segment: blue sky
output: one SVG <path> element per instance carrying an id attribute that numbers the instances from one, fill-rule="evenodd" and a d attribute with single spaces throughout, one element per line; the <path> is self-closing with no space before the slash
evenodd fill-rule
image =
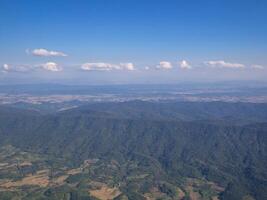
<path id="1" fill-rule="evenodd" d="M 97 84 L 108 83 L 165 83 L 181 81 L 215 80 L 264 80 L 267 75 L 267 16 L 267 1 L 263 0 L 178 0 L 174 1 L 168 0 L 93 0 L 82 1 L 54 0 L 39 1 L 31 0 L 0 0 L 0 63 L 1 67 L 0 78 L 0 83 L 21 82 L 77 82 Z"/>

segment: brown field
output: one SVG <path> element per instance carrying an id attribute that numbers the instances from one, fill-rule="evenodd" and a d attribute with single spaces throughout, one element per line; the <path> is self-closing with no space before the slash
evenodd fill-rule
<path id="1" fill-rule="evenodd" d="M 247 195 L 243 197 L 242 200 L 256 200 L 254 198 L 249 195 Z"/>
<path id="2" fill-rule="evenodd" d="M 144 194 L 144 197 L 148 200 L 154 200 L 158 198 L 163 196 L 164 194 L 159 191 L 158 188 L 154 187 L 151 189 L 150 188 L 150 193 L 148 193 Z"/>
<path id="3" fill-rule="evenodd" d="M 198 192 L 194 191 L 193 187 L 191 186 L 187 186 L 186 189 L 189 193 L 190 199 L 193 200 L 197 200 L 201 199 L 201 196 Z"/>
<path id="4" fill-rule="evenodd" d="M 218 194 L 219 193 L 225 190 L 223 189 L 225 188 L 221 187 L 215 183 L 210 181 L 206 181 L 201 179 L 188 178 L 187 181 L 186 191 L 189 193 L 190 199 L 195 200 L 201 199 L 201 195 L 196 191 L 194 191 L 194 188 L 197 188 L 201 186 L 202 185 L 206 185 L 210 186 L 211 189 Z M 213 195 L 212 200 L 218 200 L 218 196 L 214 196 Z"/>
<path id="5" fill-rule="evenodd" d="M 224 191 L 224 188 L 218 185 L 213 182 L 208 182 L 212 189 L 216 191 L 216 192 L 220 192 Z"/>
<path id="6" fill-rule="evenodd" d="M 73 168 L 75 169 L 68 170 L 67 173 L 69 175 L 73 175 L 77 174 L 82 173 L 82 169 L 80 168 Z"/>
<path id="7" fill-rule="evenodd" d="M 8 165 L 8 163 L 0 163 L 0 167 L 3 167 Z"/>
<path id="8" fill-rule="evenodd" d="M 160 198 L 164 198 L 162 199 L 166 198 L 166 194 L 163 193 L 158 190 L 159 189 L 155 187 L 151 189 L 150 192 L 151 193 L 148 193 L 144 194 L 144 197 L 148 200 L 155 200 Z M 177 188 L 178 195 L 177 200 L 179 200 L 183 199 L 183 198 L 185 195 L 185 193 L 179 188 Z"/>
<path id="9" fill-rule="evenodd" d="M 38 171 L 35 175 L 29 175 L 22 179 L 17 181 L 13 181 L 9 180 L 4 182 L 0 184 L 0 187 L 10 189 L 8 188 L 19 187 L 26 185 L 35 185 L 40 187 L 44 187 L 48 186 L 49 182 L 48 171 L 46 170 L 40 170 L 42 171 Z"/>
<path id="10" fill-rule="evenodd" d="M 25 161 L 21 163 L 20 162 L 19 166 L 31 166 L 33 164 L 30 162 Z"/>
<path id="11" fill-rule="evenodd" d="M 0 170 L 3 169 L 5 169 L 8 165 L 8 163 L 0 163 Z"/>
<path id="12" fill-rule="evenodd" d="M 118 188 L 111 188 L 105 185 L 104 185 L 99 189 L 91 190 L 89 191 L 90 195 L 91 195 L 101 200 L 111 200 L 120 195 L 121 193 Z"/>
<path id="13" fill-rule="evenodd" d="M 178 193 L 178 197 L 179 199 L 183 199 L 183 198 L 185 195 L 185 193 L 179 188 L 177 189 Z"/>
<path id="14" fill-rule="evenodd" d="M 54 178 L 52 182 L 53 182 L 53 184 L 57 185 L 61 185 L 64 184 L 65 180 L 70 176 L 68 175 L 62 175 L 64 176 L 60 176 L 56 178 Z"/>

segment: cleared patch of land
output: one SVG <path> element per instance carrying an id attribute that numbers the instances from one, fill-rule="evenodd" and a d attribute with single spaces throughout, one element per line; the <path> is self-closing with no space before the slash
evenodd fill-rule
<path id="1" fill-rule="evenodd" d="M 14 181 L 7 181 L 1 184 L 0 183 L 0 187 L 7 188 L 20 187 L 26 185 L 35 185 L 41 187 L 47 187 L 49 183 L 48 170 L 40 170 L 42 171 L 38 171 L 35 175 L 29 175 L 25 177 L 20 180 Z"/>
<path id="2" fill-rule="evenodd" d="M 98 189 L 92 190 L 89 191 L 90 195 L 91 195 L 101 200 L 111 200 L 115 198 L 121 194 L 121 193 L 118 188 L 113 188 L 106 186 L 108 185 L 103 185 L 102 187 Z"/>
<path id="3" fill-rule="evenodd" d="M 171 199 L 167 196 L 168 195 L 160 191 L 157 187 L 152 187 L 154 188 L 151 188 L 149 193 L 144 194 L 144 197 L 148 200 L 167 199 Z M 177 196 L 173 198 L 177 200 L 182 200 L 185 196 L 185 194 L 181 189 L 177 187 L 176 192 L 177 190 Z"/>
<path id="4" fill-rule="evenodd" d="M 191 186 L 187 186 L 186 189 L 189 193 L 190 199 L 193 200 L 200 200 L 201 198 L 201 196 L 200 196 L 199 192 L 193 190 L 195 189 Z"/>

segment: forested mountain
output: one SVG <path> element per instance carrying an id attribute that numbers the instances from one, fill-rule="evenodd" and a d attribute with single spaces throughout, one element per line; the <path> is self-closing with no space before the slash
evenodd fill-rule
<path id="1" fill-rule="evenodd" d="M 42 191 L 35 192 L 37 196 L 31 198 L 36 199 L 57 199 L 53 195 L 58 187 L 61 187 L 59 194 L 69 194 L 69 197 L 63 195 L 61 199 L 88 199 L 97 198 L 104 199 L 91 192 L 86 195 L 82 195 L 85 185 L 85 179 L 97 181 L 118 189 L 118 194 L 113 197 L 119 199 L 194 199 L 267 199 L 267 104 L 261 104 L 212 102 L 214 103 L 190 103 L 186 102 L 156 103 L 135 101 L 131 102 L 90 104 L 69 110 L 50 114 L 44 114 L 33 111 L 4 107 L 0 107 L 0 143 L 2 147 L 10 145 L 23 151 L 45 156 L 48 161 L 42 161 L 57 169 L 64 167 L 77 168 L 89 160 L 99 160 L 96 165 L 93 161 L 93 167 L 83 171 L 83 176 L 75 177 L 75 193 L 69 182 L 57 186 L 47 185 Z M 5 176 L 0 165 L 0 176 Z M 18 195 L 11 192 L 7 198 Z M 4 178 L 12 180 L 11 175 Z M 213 188 L 207 183 L 214 183 Z M 24 198 L 31 199 L 24 193 Z M 31 173 L 36 172 L 31 168 Z M 51 188 L 55 190 L 51 194 Z"/>
<path id="2" fill-rule="evenodd" d="M 99 111 L 114 115 L 115 116 L 121 118 L 137 119 L 166 120 L 180 120 L 184 121 L 201 120 L 227 120 L 229 121 L 238 120 L 246 122 L 252 121 L 257 122 L 267 122 L 267 104 L 263 103 L 237 103 L 215 102 L 167 102 L 163 103 L 157 102 L 131 101 L 132 102 L 110 103 L 94 103 L 79 107 L 75 110 L 80 112 L 95 111 Z"/>

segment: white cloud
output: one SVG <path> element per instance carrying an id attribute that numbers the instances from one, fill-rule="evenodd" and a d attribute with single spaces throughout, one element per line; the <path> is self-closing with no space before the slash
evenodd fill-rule
<path id="1" fill-rule="evenodd" d="M 11 72 L 26 72 L 32 69 L 28 66 L 20 65 L 18 66 L 6 64 L 3 64 L 2 68 L 2 72 L 6 72 L 4 73 Z"/>
<path id="2" fill-rule="evenodd" d="M 158 69 L 163 69 L 167 70 L 172 69 L 172 64 L 170 62 L 166 61 L 161 61 L 158 66 L 155 67 Z"/>
<path id="3" fill-rule="evenodd" d="M 92 70 L 107 71 L 115 69 L 119 69 L 121 67 L 119 66 L 107 63 L 84 63 L 81 67 L 81 69 L 86 70 Z"/>
<path id="4" fill-rule="evenodd" d="M 84 63 L 81 67 L 81 69 L 85 70 L 94 71 L 102 71 L 119 70 L 129 70 L 131 71 L 135 69 L 133 63 L 120 63 L 119 65 L 107 63 L 98 62 L 100 63 Z"/>
<path id="5" fill-rule="evenodd" d="M 244 68 L 245 66 L 245 65 L 238 63 L 232 63 L 226 62 L 222 60 L 218 60 L 216 61 L 209 61 L 203 62 L 207 65 L 208 65 L 212 67 L 216 67 L 229 68 Z"/>
<path id="6" fill-rule="evenodd" d="M 185 60 L 183 60 L 179 62 L 180 68 L 183 69 L 191 69 L 192 68 L 190 64 Z"/>
<path id="7" fill-rule="evenodd" d="M 57 63 L 52 62 L 48 62 L 46 63 L 45 63 L 40 66 L 44 67 L 42 68 L 49 71 L 57 72 L 62 71 L 62 68 L 60 66 L 59 67 Z"/>
<path id="8" fill-rule="evenodd" d="M 47 62 L 47 63 L 35 65 L 14 65 L 4 64 L 2 67 L 2 72 L 6 72 L 4 73 L 11 72 L 28 72 L 35 71 L 41 69 L 55 72 L 62 71 L 62 68 L 57 64 L 53 62 Z"/>
<path id="9" fill-rule="evenodd" d="M 148 70 L 151 68 L 149 66 L 144 66 L 146 67 L 143 69 Z"/>
<path id="10" fill-rule="evenodd" d="M 45 49 L 39 48 L 41 49 L 35 49 L 30 52 L 32 55 L 37 56 L 45 57 L 54 56 L 59 56 L 57 57 L 64 56 L 62 57 L 68 56 L 65 53 L 56 51 L 50 51 Z M 27 54 L 29 51 L 30 50 L 26 50 Z"/>
<path id="11" fill-rule="evenodd" d="M 8 64 L 4 64 L 3 67 L 4 70 L 7 71 L 10 69 L 10 68 Z"/>
<path id="12" fill-rule="evenodd" d="M 135 70 L 134 64 L 132 63 L 121 63 L 120 65 L 123 69 L 130 70 L 130 71 Z"/>
<path id="13" fill-rule="evenodd" d="M 257 65 L 255 64 L 250 66 L 253 68 L 256 69 L 264 69 L 265 67 L 261 65 Z"/>

